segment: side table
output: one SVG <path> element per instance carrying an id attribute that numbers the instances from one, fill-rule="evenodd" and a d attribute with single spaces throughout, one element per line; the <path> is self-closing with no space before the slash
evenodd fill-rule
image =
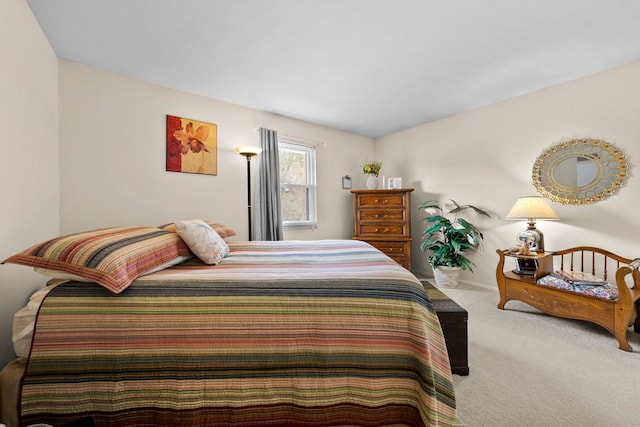
<path id="1" fill-rule="evenodd" d="M 500 298 L 498 305 L 498 309 L 503 309 L 506 302 L 512 299 L 520 299 L 521 292 L 527 292 L 520 286 L 513 286 L 524 283 L 535 284 L 537 279 L 553 272 L 553 257 L 551 253 L 539 253 L 528 255 L 511 254 L 506 250 L 496 250 L 500 258 L 496 270 L 496 279 L 499 290 Z M 515 259 L 516 269 L 505 271 L 505 258 L 511 258 Z M 517 266 L 523 266 L 527 269 L 521 269 Z"/>

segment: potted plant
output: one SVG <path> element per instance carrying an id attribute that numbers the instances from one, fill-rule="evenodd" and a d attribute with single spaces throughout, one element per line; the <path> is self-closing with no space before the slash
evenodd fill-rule
<path id="1" fill-rule="evenodd" d="M 428 260 L 433 269 L 436 286 L 451 287 L 456 287 L 462 270 L 473 270 L 474 263 L 464 254 L 468 252 L 476 251 L 480 248 L 484 235 L 473 224 L 459 216 L 460 212 L 470 209 L 481 215 L 491 217 L 488 213 L 483 210 L 471 205 L 460 205 L 452 199 L 454 208 L 446 212 L 437 201 L 429 200 L 422 203 L 418 208 L 426 211 L 427 215 L 424 219 L 427 224 L 420 250 L 428 254 Z"/>

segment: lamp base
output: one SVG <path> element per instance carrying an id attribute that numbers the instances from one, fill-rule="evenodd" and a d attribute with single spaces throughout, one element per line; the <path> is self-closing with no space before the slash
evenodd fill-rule
<path id="1" fill-rule="evenodd" d="M 530 251 L 534 251 L 538 253 L 544 253 L 544 236 L 542 232 L 534 226 L 533 227 L 529 226 L 525 231 L 521 232 L 517 235 L 517 241 L 522 245 L 527 245 Z"/>

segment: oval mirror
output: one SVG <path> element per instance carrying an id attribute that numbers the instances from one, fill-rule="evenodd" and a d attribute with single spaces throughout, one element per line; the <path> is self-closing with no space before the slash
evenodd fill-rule
<path id="1" fill-rule="evenodd" d="M 626 157 L 617 147 L 605 141 L 594 139 L 575 139 L 551 146 L 540 155 L 535 162 L 532 175 L 534 184 L 539 193 L 550 200 L 566 204 L 584 204 L 593 203 L 609 196 L 622 186 L 627 175 L 628 167 Z"/>

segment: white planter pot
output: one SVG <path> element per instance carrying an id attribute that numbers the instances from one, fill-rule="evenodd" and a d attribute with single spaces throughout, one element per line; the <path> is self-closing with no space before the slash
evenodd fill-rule
<path id="1" fill-rule="evenodd" d="M 439 266 L 433 269 L 436 286 L 440 287 L 451 288 L 457 287 L 459 282 L 460 275 L 462 270 L 460 267 L 455 267 Z"/>

